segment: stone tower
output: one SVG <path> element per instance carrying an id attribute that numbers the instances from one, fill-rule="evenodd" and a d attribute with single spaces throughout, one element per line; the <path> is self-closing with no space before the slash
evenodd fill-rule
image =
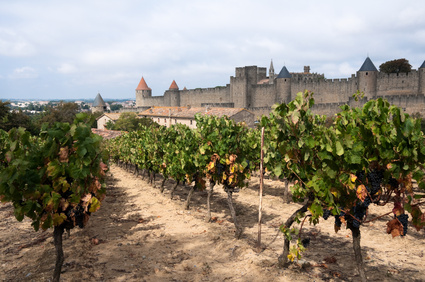
<path id="1" fill-rule="evenodd" d="M 145 107 L 147 106 L 144 98 L 151 98 L 152 96 L 152 92 L 151 88 L 148 87 L 143 77 L 142 77 L 135 91 L 136 91 L 136 107 Z"/>
<path id="2" fill-rule="evenodd" d="M 276 101 L 274 102 L 280 103 L 284 102 L 288 104 L 291 100 L 291 75 L 287 69 L 286 66 L 283 66 L 275 81 L 276 87 Z"/>
<path id="3" fill-rule="evenodd" d="M 102 112 L 102 113 L 106 111 L 107 110 L 107 106 L 100 94 L 101 93 L 98 93 L 93 103 L 92 108 L 92 112 Z"/>
<path id="4" fill-rule="evenodd" d="M 419 74 L 419 94 L 421 94 L 425 95 L 425 60 L 421 66 L 420 66 L 418 70 Z"/>
<path id="5" fill-rule="evenodd" d="M 363 64 L 357 73 L 358 82 L 358 86 L 357 88 L 360 92 L 364 92 L 365 96 L 366 97 L 370 99 L 375 99 L 377 95 L 377 81 L 378 71 L 369 57 L 367 57 Z"/>
<path id="6" fill-rule="evenodd" d="M 164 94 L 164 100 L 168 102 L 168 105 L 172 107 L 176 107 L 180 106 L 180 93 L 179 88 L 174 79 L 169 88 Z"/>
<path id="7" fill-rule="evenodd" d="M 269 84 L 274 84 L 275 75 L 274 70 L 273 61 L 271 60 L 269 71 Z"/>

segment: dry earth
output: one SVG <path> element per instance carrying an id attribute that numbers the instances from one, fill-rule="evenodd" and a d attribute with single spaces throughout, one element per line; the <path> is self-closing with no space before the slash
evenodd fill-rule
<path id="1" fill-rule="evenodd" d="M 169 200 L 169 190 L 174 182 L 168 181 L 163 195 L 143 179 L 112 165 L 108 182 L 108 195 L 99 211 L 93 214 L 86 228 L 72 230 L 70 236 L 64 239 L 65 261 L 62 270 L 61 281 L 359 281 L 354 263 L 350 230 L 342 229 L 335 235 L 332 218 L 316 226 L 304 224 L 302 237 L 310 237 L 310 244 L 302 259 L 284 269 L 277 268 L 277 258 L 282 251 L 283 239 L 277 228 L 300 205 L 282 203 L 282 182 L 266 180 L 263 207 L 262 241 L 264 249 L 260 254 L 255 251 L 258 227 L 258 196 L 259 178 L 253 177 L 249 187 L 233 195 L 238 218 L 245 228 L 241 240 L 234 239 L 234 228 L 226 201 L 226 195 L 220 186 L 215 188 L 212 205 L 214 223 L 206 223 L 204 219 L 206 212 L 206 192 L 198 192 L 194 194 L 190 210 L 184 210 L 183 205 L 189 189 L 179 185 L 173 200 Z M 52 231 L 34 232 L 28 219 L 17 223 L 10 204 L 1 204 L 0 209 L 0 281 L 49 281 L 53 271 L 55 259 Z M 368 280 L 373 281 L 425 281 L 425 231 L 416 232 L 410 225 L 408 236 L 392 238 L 386 232 L 387 216 L 362 228 L 362 248 Z M 387 211 L 376 207 L 369 212 L 373 217 Z M 157 178 L 156 185 L 161 183 Z"/>

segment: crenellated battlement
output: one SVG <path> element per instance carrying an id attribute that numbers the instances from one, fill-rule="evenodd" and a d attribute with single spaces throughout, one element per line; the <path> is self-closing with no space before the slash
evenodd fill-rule
<path id="1" fill-rule="evenodd" d="M 142 93 L 136 91 L 136 105 L 145 107 L 152 106 L 168 106 L 172 103 L 178 106 L 191 106 L 198 107 L 203 105 L 216 106 L 223 106 L 249 109 L 259 115 L 271 110 L 271 106 L 276 103 L 292 101 L 298 92 L 309 91 L 314 92 L 315 103 L 314 112 L 328 115 L 339 111 L 340 106 L 345 104 L 356 105 L 363 103 L 369 99 L 383 97 L 391 103 L 412 111 L 423 111 L 417 109 L 425 109 L 425 67 L 406 73 L 398 73 L 386 74 L 378 71 L 368 57 L 362 67 L 354 74 L 347 78 L 326 79 L 324 74 L 310 73 L 310 66 L 304 66 L 304 72 L 290 73 L 284 66 L 278 75 L 274 73 L 274 68 L 272 62 L 270 76 L 267 76 L 267 68 L 254 66 L 235 67 L 235 76 L 230 76 L 230 83 L 223 86 L 179 90 L 175 89 L 166 91 L 163 96 L 150 96 L 150 92 Z M 351 96 L 358 91 L 363 92 L 365 97 L 361 102 L 355 102 Z"/>

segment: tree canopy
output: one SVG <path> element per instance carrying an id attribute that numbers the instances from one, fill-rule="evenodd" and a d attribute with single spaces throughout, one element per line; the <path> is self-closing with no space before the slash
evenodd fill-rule
<path id="1" fill-rule="evenodd" d="M 115 130 L 130 131 L 135 131 L 140 129 L 144 126 L 148 127 L 154 125 L 158 125 L 149 118 L 138 118 L 137 114 L 133 112 L 123 112 L 118 119 L 115 123 L 115 124 L 111 122 L 106 124 L 107 129 Z"/>
<path id="2" fill-rule="evenodd" d="M 406 72 L 406 73 L 411 71 L 412 67 L 409 63 L 409 61 L 403 58 L 401 59 L 399 59 L 388 61 L 380 65 L 379 68 L 380 71 L 386 73 L 395 73 Z"/>

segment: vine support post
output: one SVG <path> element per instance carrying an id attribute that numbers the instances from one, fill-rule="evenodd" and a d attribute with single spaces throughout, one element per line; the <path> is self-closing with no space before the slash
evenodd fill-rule
<path id="1" fill-rule="evenodd" d="M 236 216 L 236 212 L 233 205 L 232 197 L 232 193 L 233 193 L 230 188 L 227 188 L 227 195 L 228 195 L 227 199 L 228 203 L 232 218 L 233 219 L 236 230 L 235 236 L 238 240 L 241 237 L 243 230 L 241 226 L 240 226 Z"/>
<path id="2" fill-rule="evenodd" d="M 362 282 L 366 282 L 367 280 L 365 272 L 363 260 L 361 252 L 361 248 L 360 244 L 361 236 L 360 230 L 359 228 L 349 227 L 352 233 L 353 241 L 353 246 L 356 264 L 359 272 L 360 278 Z"/>
<path id="3" fill-rule="evenodd" d="M 214 181 L 210 181 L 210 187 L 208 191 L 207 200 L 207 211 L 206 222 L 210 222 L 211 220 L 211 200 L 213 193 L 213 189 L 215 185 L 215 183 Z"/>
<path id="4" fill-rule="evenodd" d="M 263 176 L 264 176 L 261 172 L 260 177 L 260 186 L 259 201 L 259 205 L 258 224 L 258 232 L 257 247 L 258 251 L 261 251 L 261 231 L 262 211 L 262 206 L 263 186 Z M 263 171 L 263 164 L 264 154 L 263 150 L 264 144 L 264 127 L 262 127 L 261 134 L 261 138 L 260 157 L 260 171 Z"/>
<path id="5" fill-rule="evenodd" d="M 289 192 L 289 181 L 288 179 L 284 179 L 284 186 L 285 184 L 284 190 L 284 194 L 283 198 L 284 202 L 285 203 L 289 204 L 290 203 Z"/>
<path id="6" fill-rule="evenodd" d="M 174 193 L 176 189 L 179 184 L 179 182 L 181 181 L 177 180 L 175 185 L 171 188 L 170 195 L 170 199 L 173 199 Z"/>
<path id="7" fill-rule="evenodd" d="M 64 261 L 64 257 L 62 240 L 62 236 L 64 232 L 64 227 L 62 226 L 56 226 L 55 225 L 53 234 L 54 238 L 54 243 L 56 251 L 56 262 L 53 276 L 53 280 L 54 282 L 58 282 L 60 281 L 60 277 L 62 266 Z"/>
<path id="8" fill-rule="evenodd" d="M 165 183 L 167 179 L 165 176 L 161 183 L 160 190 L 161 193 L 163 193 L 165 187 Z"/>
<path id="9" fill-rule="evenodd" d="M 192 187 L 191 188 L 187 197 L 186 203 L 185 205 L 185 209 L 188 210 L 189 210 L 190 202 L 190 201 L 195 189 L 195 185 Z"/>
<path id="10" fill-rule="evenodd" d="M 312 200 L 309 198 L 304 204 L 304 205 L 293 213 L 287 220 L 284 224 L 283 224 L 285 228 L 290 228 L 295 220 L 296 217 L 298 213 L 305 213 L 308 209 L 308 207 L 312 204 Z M 288 257 L 290 246 L 290 241 L 286 237 L 285 235 L 284 242 L 283 251 L 281 255 L 280 255 L 278 259 L 278 263 L 279 267 L 285 267 L 288 263 Z"/>

